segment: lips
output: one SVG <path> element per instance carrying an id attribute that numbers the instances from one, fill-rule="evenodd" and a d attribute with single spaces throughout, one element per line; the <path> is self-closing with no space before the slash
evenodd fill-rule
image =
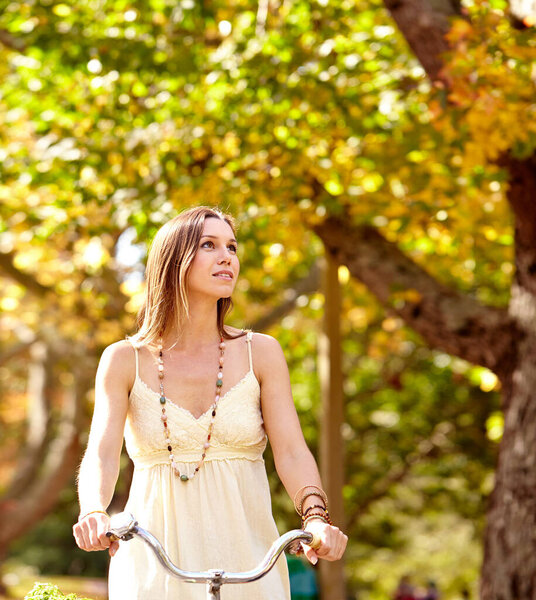
<path id="1" fill-rule="evenodd" d="M 230 271 L 226 270 L 222 270 L 217 272 L 213 274 L 214 277 L 218 277 L 222 279 L 228 280 L 232 280 L 233 278 L 233 273 Z"/>

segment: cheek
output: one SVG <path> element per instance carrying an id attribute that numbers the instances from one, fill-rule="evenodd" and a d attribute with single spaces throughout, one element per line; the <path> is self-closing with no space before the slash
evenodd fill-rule
<path id="1" fill-rule="evenodd" d="M 203 274 L 206 269 L 205 262 L 204 258 L 202 254 L 198 253 L 194 258 L 191 264 L 187 278 L 187 283 L 195 282 L 198 278 L 203 276 Z"/>
<path id="2" fill-rule="evenodd" d="M 195 256 L 193 260 L 191 268 L 193 269 L 191 270 L 199 270 L 205 268 L 206 264 L 209 262 L 207 253 L 202 252 L 198 252 Z"/>

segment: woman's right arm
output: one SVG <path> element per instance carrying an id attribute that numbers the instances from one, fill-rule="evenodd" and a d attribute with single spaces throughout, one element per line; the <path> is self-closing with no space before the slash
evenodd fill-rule
<path id="1" fill-rule="evenodd" d="M 117 541 L 112 544 L 105 534 L 109 525 L 109 517 L 104 513 L 111 500 L 119 472 L 119 465 L 125 422 L 128 406 L 128 394 L 135 375 L 134 350 L 129 342 L 121 341 L 106 348 L 101 357 L 96 375 L 95 396 L 95 403 L 88 444 L 80 468 L 78 479 L 78 492 L 80 507 L 80 518 L 73 528 L 73 532 L 77 545 L 82 549 L 88 551 L 102 550 L 110 547 L 110 555 L 114 554 L 117 548 Z"/>

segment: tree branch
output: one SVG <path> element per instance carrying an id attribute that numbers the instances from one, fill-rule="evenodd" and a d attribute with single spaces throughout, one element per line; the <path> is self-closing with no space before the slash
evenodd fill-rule
<path id="1" fill-rule="evenodd" d="M 29 341 L 22 341 L 15 344 L 0 354 L 0 366 L 4 365 L 11 360 L 29 351 L 33 344 L 36 342 L 37 338 L 35 337 Z"/>
<path id="2" fill-rule="evenodd" d="M 81 416 L 86 392 L 90 385 L 90 380 L 80 371 L 75 378 L 75 383 L 70 393 L 66 394 L 62 415 L 57 435 L 49 447 L 42 470 L 29 488 L 25 492 L 23 496 L 0 503 L 0 555 L 5 554 L 7 548 L 12 541 L 30 529 L 54 507 L 60 494 L 66 483 L 73 475 L 75 466 L 79 459 L 79 433 L 82 421 Z M 80 364 L 84 362 L 82 357 Z"/>
<path id="3" fill-rule="evenodd" d="M 0 29 L 0 43 L 6 47 L 11 49 L 22 53 L 26 51 L 26 44 L 22 41 L 11 34 L 11 33 L 4 29 Z"/>
<path id="4" fill-rule="evenodd" d="M 457 0 L 384 0 L 384 4 L 391 14 L 415 55 L 432 81 L 442 81 L 446 83 L 440 72 L 445 63 L 441 55 L 449 49 L 445 36 L 450 27 L 449 18 L 457 15 L 462 17 L 461 3 Z"/>
<path id="5" fill-rule="evenodd" d="M 508 187 L 506 193 L 506 197 L 514 215 L 516 282 L 536 298 L 536 204 L 535 200 L 536 194 L 536 153 L 524 159 L 517 159 L 509 153 L 501 156 L 497 162 L 500 167 L 508 169 Z"/>
<path id="6" fill-rule="evenodd" d="M 14 472 L 14 476 L 6 492 L 3 496 L 2 502 L 15 498 L 22 494 L 35 478 L 41 465 L 41 460 L 47 445 L 47 436 L 50 419 L 50 396 L 53 372 L 53 364 L 48 347 L 42 342 L 36 342 L 31 349 L 31 363 L 29 368 L 28 391 L 28 406 L 26 434 L 26 441 L 24 447 L 24 452 L 20 454 Z"/>
<path id="7" fill-rule="evenodd" d="M 5 253 L 0 253 L 0 268 L 4 273 L 7 276 L 37 295 L 42 297 L 49 293 L 55 293 L 54 290 L 41 284 L 31 275 L 19 270 L 14 263 L 15 254 L 13 252 Z"/>
<path id="8" fill-rule="evenodd" d="M 410 473 L 412 466 L 433 455 L 440 451 L 441 444 L 436 443 L 435 439 L 438 433 L 435 430 L 429 439 L 422 440 L 417 447 L 419 452 L 413 453 L 405 458 L 403 464 L 393 467 L 375 486 L 371 494 L 361 501 L 349 517 L 346 526 L 347 530 L 351 531 L 359 519 L 363 514 L 373 503 L 382 498 L 387 494 L 394 484 L 399 483 Z"/>
<path id="9" fill-rule="evenodd" d="M 349 219 L 330 217 L 313 228 L 336 260 L 347 266 L 353 276 L 362 281 L 385 307 L 398 315 L 412 328 L 421 335 L 428 345 L 495 371 L 501 376 L 507 374 L 502 371 L 503 365 L 512 363 L 504 359 L 516 351 L 516 340 L 522 335 L 506 310 L 483 305 L 470 296 L 441 284 L 401 252 L 396 245 L 388 241 L 375 229 L 369 226 L 352 225 Z"/>
<path id="10" fill-rule="evenodd" d="M 102 274 L 98 281 L 101 287 L 99 290 L 108 293 L 109 301 L 104 308 L 102 317 L 105 319 L 116 320 L 122 313 L 125 305 L 129 299 L 121 290 L 115 271 L 106 265 L 102 269 Z M 0 271 L 3 271 L 4 275 L 12 279 L 24 287 L 29 291 L 42 298 L 49 294 L 57 295 L 56 290 L 52 287 L 45 286 L 37 281 L 33 275 L 23 272 L 15 266 L 14 261 L 16 255 L 12 252 L 6 253 L 0 253 Z M 85 316 L 87 313 L 87 306 L 81 298 L 77 298 L 72 313 L 78 316 Z"/>
<path id="11" fill-rule="evenodd" d="M 319 289 L 320 285 L 320 270 L 319 266 L 316 262 L 312 266 L 307 276 L 297 282 L 295 286 L 288 291 L 286 299 L 280 304 L 274 308 L 265 315 L 259 318 L 250 328 L 256 331 L 265 331 L 291 311 L 294 307 L 299 296 L 309 294 Z"/>

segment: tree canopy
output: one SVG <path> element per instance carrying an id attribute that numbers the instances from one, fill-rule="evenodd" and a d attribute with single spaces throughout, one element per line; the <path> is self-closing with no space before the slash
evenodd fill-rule
<path id="1" fill-rule="evenodd" d="M 531 28 L 513 28 L 505 0 L 478 1 L 448 8 L 446 55 L 432 78 L 383 4 L 374 0 L 278 0 L 211 2 L 151 0 L 147 3 L 112 0 L 98 3 L 5 2 L 0 17 L 0 277 L 2 281 L 0 383 L 4 392 L 1 406 L 4 507 L 17 510 L 17 494 L 38 472 L 66 473 L 60 464 L 24 465 L 18 449 L 29 432 L 33 435 L 26 459 L 62 440 L 74 466 L 83 445 L 95 366 L 103 347 L 132 331 L 143 286 L 141 276 L 146 246 L 158 227 L 182 208 L 199 204 L 219 205 L 237 216 L 242 267 L 232 318 L 237 325 L 260 326 L 277 336 L 288 355 L 296 402 L 309 443 L 317 444 L 316 332 L 323 302 L 316 269 L 325 248 L 315 232 L 332 218 L 378 233 L 444 287 L 460 294 L 451 298 L 453 319 L 462 297 L 497 310 L 506 308 L 515 271 L 513 218 L 505 196 L 511 188 L 507 166 L 532 157 L 536 144 L 534 89 L 536 45 Z M 491 489 L 491 471 L 504 424 L 498 398 L 501 381 L 490 365 L 426 347 L 422 337 L 405 326 L 403 308 L 418 303 L 422 293 L 411 286 L 390 287 L 388 300 L 379 302 L 341 266 L 347 412 L 343 433 L 348 456 L 345 495 L 351 541 L 347 567 L 353 589 L 388 594 L 395 578 L 414 563 L 405 559 L 383 580 L 380 566 L 422 535 L 421 513 L 445 533 L 451 518 L 470 540 L 481 535 L 484 502 Z M 441 583 L 453 594 L 475 577 L 476 557 L 470 570 L 459 575 L 451 562 Z M 282 526 L 294 526 L 290 504 L 274 478 L 275 503 Z M 52 432 L 38 416 L 52 414 Z M 44 492 L 34 483 L 28 495 L 35 498 Z M 344 243 L 358 245 L 349 229 Z"/>

